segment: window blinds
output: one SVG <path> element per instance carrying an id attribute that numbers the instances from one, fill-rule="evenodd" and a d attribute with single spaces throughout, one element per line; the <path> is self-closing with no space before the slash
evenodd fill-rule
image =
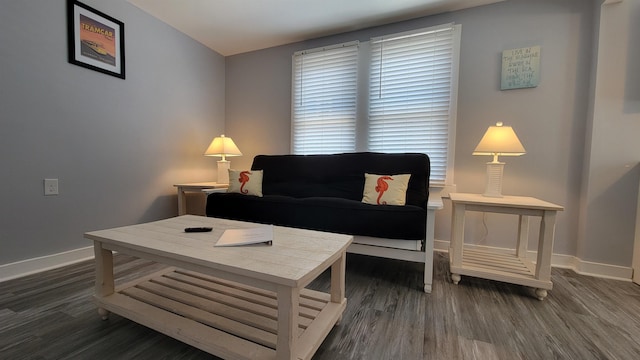
<path id="1" fill-rule="evenodd" d="M 331 47 L 298 52 L 293 55 L 292 93 L 292 153 L 297 154 L 338 153 L 355 151 L 358 42 L 351 42 Z"/>
<path id="2" fill-rule="evenodd" d="M 458 43 L 455 43 L 455 25 L 451 25 L 436 27 L 371 39 L 371 59 L 369 103 L 369 123 L 368 146 L 371 151 L 390 152 L 415 152 L 428 154 L 431 161 L 431 184 L 444 184 L 447 175 L 450 116 L 452 112 L 452 86 L 457 73 L 456 60 Z"/>

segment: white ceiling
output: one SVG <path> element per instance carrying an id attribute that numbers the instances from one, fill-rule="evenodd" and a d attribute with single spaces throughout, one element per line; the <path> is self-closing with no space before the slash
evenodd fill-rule
<path id="1" fill-rule="evenodd" d="M 498 2 L 504 0 L 127 0 L 132 4 L 221 54 L 226 56 L 344 32 L 450 11 Z"/>

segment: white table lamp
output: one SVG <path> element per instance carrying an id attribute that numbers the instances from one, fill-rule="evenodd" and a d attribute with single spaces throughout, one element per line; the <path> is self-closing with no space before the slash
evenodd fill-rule
<path id="1" fill-rule="evenodd" d="M 493 161 L 487 163 L 486 182 L 486 186 L 484 196 L 491 197 L 501 197 L 503 171 L 505 163 L 498 161 L 498 156 L 519 156 L 527 153 L 511 126 L 503 126 L 502 122 L 498 122 L 495 126 L 490 126 L 475 149 L 472 155 L 486 155 L 493 156 Z"/>
<path id="2" fill-rule="evenodd" d="M 221 160 L 217 161 L 218 183 L 225 184 L 229 184 L 229 175 L 228 171 L 230 167 L 230 161 L 226 160 L 226 156 L 240 156 L 242 154 L 231 138 L 225 137 L 225 135 L 221 135 L 220 137 L 215 137 L 203 155 L 208 156 L 218 156 L 223 158 Z"/>

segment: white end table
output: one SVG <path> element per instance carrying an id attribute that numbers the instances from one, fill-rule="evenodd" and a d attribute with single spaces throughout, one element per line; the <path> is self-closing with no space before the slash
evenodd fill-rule
<path id="1" fill-rule="evenodd" d="M 451 193 L 450 197 L 453 207 L 451 243 L 449 252 L 451 277 L 454 284 L 458 284 L 461 279 L 461 275 L 465 275 L 533 287 L 539 300 L 543 300 L 547 295 L 547 291 L 552 289 L 551 274 L 551 259 L 553 247 L 556 213 L 565 209 L 561 206 L 531 197 L 511 196 L 505 196 L 500 198 L 488 197 L 479 194 Z M 464 246 L 465 211 L 489 212 L 518 215 L 519 220 L 517 246 L 514 254 L 507 252 L 477 249 Z M 541 218 L 539 236 L 537 259 L 535 264 L 526 258 L 528 238 L 529 216 L 537 216 Z"/>
<path id="2" fill-rule="evenodd" d="M 218 191 L 224 191 L 228 188 L 228 184 L 222 184 L 215 182 L 200 182 L 196 183 L 188 183 L 176 184 L 173 186 L 177 188 L 178 204 L 178 215 L 186 215 L 186 192 L 202 192 L 202 191 L 214 189 Z"/>

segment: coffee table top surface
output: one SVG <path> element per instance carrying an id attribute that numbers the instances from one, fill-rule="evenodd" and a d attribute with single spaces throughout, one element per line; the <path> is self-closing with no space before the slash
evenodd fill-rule
<path id="1" fill-rule="evenodd" d="M 237 275 L 246 276 L 288 286 L 303 286 L 343 255 L 353 236 L 316 231 L 274 226 L 273 230 L 274 238 L 271 246 L 261 245 L 254 245 L 230 247 L 213 247 L 226 229 L 236 229 L 256 227 L 260 224 L 190 215 L 185 215 L 164 220 L 85 233 L 85 238 L 101 242 L 106 249 L 118 250 L 122 248 L 153 255 L 163 258 Z M 184 233 L 185 227 L 204 227 L 212 227 L 214 231 L 201 233 Z"/>

